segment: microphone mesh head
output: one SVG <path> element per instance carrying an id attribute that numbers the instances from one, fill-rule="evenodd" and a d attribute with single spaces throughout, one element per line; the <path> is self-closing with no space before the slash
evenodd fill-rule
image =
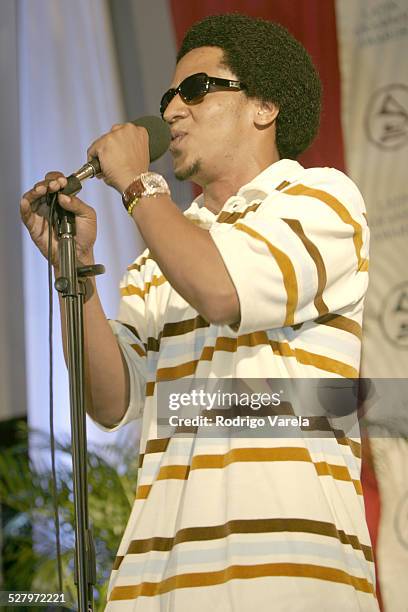
<path id="1" fill-rule="evenodd" d="M 138 126 L 144 127 L 147 131 L 149 135 L 149 147 L 150 161 L 154 161 L 162 156 L 166 152 L 170 145 L 171 139 L 170 129 L 167 123 L 158 116 L 143 116 L 131 122 Z"/>

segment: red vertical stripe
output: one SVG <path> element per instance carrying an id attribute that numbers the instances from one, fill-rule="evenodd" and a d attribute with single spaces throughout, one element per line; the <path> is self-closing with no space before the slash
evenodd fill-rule
<path id="1" fill-rule="evenodd" d="M 362 441 L 362 466 L 361 479 L 363 490 L 367 522 L 373 549 L 375 562 L 377 567 L 376 553 L 379 527 L 381 516 L 381 507 L 379 491 L 371 449 L 369 437 L 363 434 Z M 376 588 L 380 609 L 383 610 L 379 580 L 377 574 L 377 579 Z"/>

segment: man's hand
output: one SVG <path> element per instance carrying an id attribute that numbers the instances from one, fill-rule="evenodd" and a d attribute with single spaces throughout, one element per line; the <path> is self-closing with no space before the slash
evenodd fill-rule
<path id="1" fill-rule="evenodd" d="M 54 171 L 46 174 L 45 179 L 39 182 L 30 190 L 23 195 L 20 205 L 20 211 L 22 219 L 28 230 L 33 241 L 44 256 L 48 259 L 48 208 L 45 202 L 45 194 L 58 191 L 66 186 L 67 180 L 61 172 Z M 76 217 L 76 236 L 77 256 L 80 263 L 84 265 L 93 264 L 93 248 L 96 238 L 96 213 L 93 209 L 76 197 L 70 197 L 60 194 L 58 198 L 59 205 L 68 211 L 75 213 Z M 58 240 L 53 232 L 51 262 L 53 266 L 58 268 L 59 264 L 58 251 Z"/>
<path id="2" fill-rule="evenodd" d="M 116 339 L 107 320 L 99 299 L 94 279 L 88 279 L 92 286 L 84 310 L 84 378 L 86 398 L 86 409 L 92 418 L 104 425 L 110 427 L 119 422 L 123 416 L 129 403 L 129 376 L 125 362 Z M 47 192 L 57 192 L 66 185 L 67 179 L 59 172 L 49 172 L 46 177 L 25 194 L 21 201 L 21 216 L 34 242 L 44 256 L 48 258 L 48 210 L 44 197 Z M 94 210 L 79 199 L 59 194 L 59 202 L 62 207 L 76 215 L 76 246 L 79 265 L 90 265 L 94 263 L 93 248 L 96 237 L 96 214 Z M 60 296 L 62 335 L 65 355 L 67 355 L 67 337 L 65 325 L 65 300 Z M 59 270 L 58 243 L 55 235 L 52 237 L 52 261 L 57 276 Z M 141 388 L 145 387 L 142 381 Z"/>
<path id="3" fill-rule="evenodd" d="M 102 173 L 102 177 L 105 183 L 113 187 L 122 193 L 137 176 L 148 170 L 149 163 L 150 159 L 149 154 L 149 137 L 146 129 L 130 123 L 114 125 L 110 132 L 97 139 L 89 148 L 87 152 L 88 156 L 88 160 L 94 157 L 98 157 L 100 164 Z"/>

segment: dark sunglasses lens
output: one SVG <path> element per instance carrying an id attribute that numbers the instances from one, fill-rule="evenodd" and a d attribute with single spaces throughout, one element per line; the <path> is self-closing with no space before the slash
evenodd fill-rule
<path id="1" fill-rule="evenodd" d="M 188 77 L 181 83 L 177 89 L 169 89 L 162 97 L 160 105 L 160 114 L 163 116 L 167 107 L 170 103 L 178 91 L 184 102 L 190 103 L 203 97 L 208 92 L 208 76 L 204 73 L 198 73 Z"/>
<path id="2" fill-rule="evenodd" d="M 163 117 L 163 115 L 167 107 L 173 98 L 175 94 L 175 89 L 169 89 L 163 96 L 160 103 L 160 112 Z"/>
<path id="3" fill-rule="evenodd" d="M 191 102 L 202 97 L 207 93 L 208 87 L 208 76 L 204 73 L 199 73 L 186 78 L 180 85 L 180 93 L 182 97 L 185 102 Z"/>

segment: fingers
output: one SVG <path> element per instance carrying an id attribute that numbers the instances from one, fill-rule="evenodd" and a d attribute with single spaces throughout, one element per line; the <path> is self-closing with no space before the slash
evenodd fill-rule
<path id="1" fill-rule="evenodd" d="M 108 136 L 113 132 L 121 130 L 125 127 L 125 124 L 121 124 L 113 124 L 111 128 L 110 132 L 103 135 L 93 142 L 89 147 L 87 151 L 87 158 L 89 162 L 89 160 L 98 156 L 98 151 L 101 144 L 105 144 Z"/>
<path id="2" fill-rule="evenodd" d="M 23 196 L 20 202 L 20 214 L 23 222 L 31 233 L 37 226 L 38 216 L 48 219 L 49 211 L 46 200 L 46 193 L 54 193 L 66 186 L 67 180 L 61 172 L 57 171 L 51 171 L 46 174 L 45 179 L 36 183 L 33 188 L 26 192 Z"/>
<path id="3" fill-rule="evenodd" d="M 99 139 L 95 141 L 94 141 L 87 150 L 87 160 L 88 162 L 92 160 L 93 158 L 98 157 L 98 153 L 97 151 L 99 140 Z"/>
<path id="4" fill-rule="evenodd" d="M 87 159 L 88 161 L 93 158 L 98 157 L 102 147 L 108 142 L 109 142 L 109 138 L 112 131 L 119 130 L 121 126 L 116 125 L 114 130 L 103 135 L 97 139 L 91 144 L 87 150 Z"/>
<path id="5" fill-rule="evenodd" d="M 23 222 L 25 226 L 26 226 L 30 233 L 38 231 L 39 223 L 43 223 L 48 220 L 49 212 L 49 207 L 45 205 L 41 207 L 35 203 L 35 211 L 34 209 L 34 205 L 30 204 L 28 200 L 23 198 L 20 204 L 20 215 Z"/>
<path id="6" fill-rule="evenodd" d="M 37 182 L 32 189 L 26 192 L 23 196 L 21 202 L 24 209 L 28 204 L 33 206 L 36 202 L 35 211 L 43 201 L 44 203 L 44 197 L 47 192 L 56 192 L 66 186 L 67 180 L 63 174 L 59 172 L 54 171 L 48 173 L 43 181 Z"/>
<path id="7" fill-rule="evenodd" d="M 34 186 L 34 188 L 24 194 L 20 202 L 20 212 L 24 222 L 27 217 L 38 210 L 43 203 L 45 203 L 45 198 L 44 196 L 47 191 L 47 187 L 44 185 L 39 183 Z"/>
<path id="8" fill-rule="evenodd" d="M 88 161 L 95 157 L 99 157 L 105 148 L 109 148 L 111 143 L 117 139 L 112 136 L 113 132 L 123 131 L 124 135 L 129 133 L 134 136 L 137 133 L 140 137 L 143 132 L 147 134 L 147 130 L 141 126 L 138 126 L 132 123 L 128 122 L 127 123 L 117 124 L 113 125 L 110 131 L 100 137 L 90 145 L 87 151 L 87 157 Z"/>
<path id="9" fill-rule="evenodd" d="M 45 176 L 45 180 L 52 181 L 50 180 L 61 178 L 65 178 L 62 172 L 58 171 L 49 171 Z"/>
<path id="10" fill-rule="evenodd" d="M 86 204 L 81 200 L 74 196 L 68 196 L 64 194 L 58 194 L 58 201 L 62 208 L 68 211 L 73 213 L 78 216 L 88 219 L 96 219 L 96 214 L 94 209 Z"/>
<path id="11" fill-rule="evenodd" d="M 23 198 L 21 199 L 20 208 L 20 212 L 21 218 L 24 224 L 30 229 L 29 226 L 31 219 L 33 215 L 30 204 L 27 199 Z"/>
<path id="12" fill-rule="evenodd" d="M 107 138 L 111 132 L 119 130 L 123 127 L 121 124 L 114 124 L 111 129 L 111 131 L 101 136 L 97 139 L 88 147 L 87 152 L 87 159 L 89 162 L 92 158 L 98 157 L 98 154 L 101 144 L 106 142 Z"/>

